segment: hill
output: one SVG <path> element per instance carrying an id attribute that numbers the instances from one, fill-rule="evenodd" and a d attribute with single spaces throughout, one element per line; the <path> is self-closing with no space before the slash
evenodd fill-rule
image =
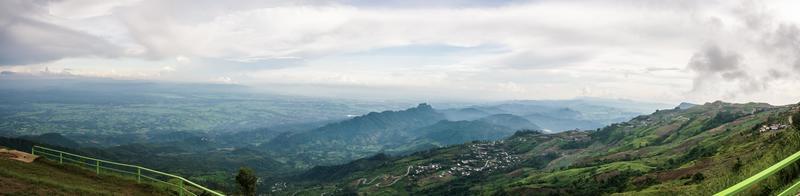
<path id="1" fill-rule="evenodd" d="M 154 186 L 147 183 L 137 184 L 135 180 L 128 179 L 105 175 L 98 176 L 91 171 L 76 167 L 67 165 L 61 165 L 45 160 L 39 159 L 31 163 L 25 163 L 18 161 L 1 158 L 0 159 L 0 179 L 0 194 L 3 195 L 171 195 L 173 194 L 163 188 Z"/>
<path id="2" fill-rule="evenodd" d="M 369 161 L 361 160 L 335 167 L 335 177 L 308 180 L 278 179 L 298 187 L 289 191 L 311 194 L 333 193 L 338 194 L 435 194 L 460 195 L 465 194 L 488 195 L 591 195 L 606 194 L 639 195 L 710 195 L 746 178 L 800 150 L 800 132 L 793 119 L 800 119 L 797 105 L 779 106 L 758 103 L 736 104 L 714 102 L 683 109 L 661 110 L 649 115 L 643 115 L 626 122 L 613 124 L 596 131 L 572 131 L 554 134 L 544 134 L 533 131 L 524 131 L 502 140 L 486 142 L 473 142 L 425 151 L 398 157 L 383 157 Z M 800 165 L 796 164 L 743 193 L 749 195 L 773 194 L 800 178 Z M 332 169 L 317 168 L 303 175 L 331 176 Z M 763 125 L 775 125 L 776 129 L 765 129 Z M 309 189 L 307 184 L 315 184 Z"/>
<path id="3" fill-rule="evenodd" d="M 310 131 L 291 134 L 283 134 L 260 147 L 264 149 L 292 156 L 298 156 L 316 165 L 325 164 L 339 163 L 364 157 L 373 154 L 390 147 L 404 145 L 409 141 L 417 137 L 418 133 L 411 132 L 422 127 L 430 125 L 444 119 L 443 114 L 436 112 L 429 104 L 420 104 L 416 107 L 400 111 L 374 112 L 336 123 L 332 123 Z"/>
<path id="4" fill-rule="evenodd" d="M 398 111 L 375 112 L 336 123 L 332 123 L 310 131 L 283 134 L 265 144 L 260 145 L 260 149 L 276 154 L 287 155 L 292 160 L 302 160 L 308 165 L 322 165 L 337 164 L 373 155 L 380 152 L 385 152 L 393 154 L 405 154 L 416 151 L 437 147 L 461 143 L 474 140 L 495 140 L 510 136 L 515 131 L 521 129 L 538 129 L 539 127 L 524 118 L 509 114 L 500 114 L 485 116 L 475 120 L 450 121 L 446 120 L 445 115 L 434 109 L 429 105 L 423 103 L 414 108 Z M 473 111 L 468 109 L 459 111 Z"/>
<path id="5" fill-rule="evenodd" d="M 526 119 L 522 117 L 510 114 L 496 114 L 479 119 L 477 120 L 483 122 L 507 127 L 514 130 L 521 130 L 525 129 L 534 130 L 541 130 L 541 127 L 540 127 Z"/>

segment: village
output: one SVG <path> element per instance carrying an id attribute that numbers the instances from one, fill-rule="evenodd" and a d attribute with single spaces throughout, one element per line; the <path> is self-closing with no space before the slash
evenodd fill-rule
<path id="1" fill-rule="evenodd" d="M 772 131 L 776 131 L 784 129 L 788 127 L 788 125 L 782 124 L 772 124 L 766 125 L 767 124 L 763 125 L 758 129 L 759 133 L 763 133 Z"/>
<path id="2" fill-rule="evenodd" d="M 505 141 L 504 140 L 490 142 L 469 144 L 468 152 L 457 156 L 457 158 L 452 160 L 448 163 L 444 164 L 438 163 L 433 163 L 425 165 L 414 166 L 413 170 L 410 175 L 412 178 L 416 178 L 429 175 L 436 174 L 436 177 L 457 176 L 470 176 L 482 172 L 490 172 L 511 167 L 520 161 L 520 157 L 512 154 L 507 151 L 501 146 Z"/>

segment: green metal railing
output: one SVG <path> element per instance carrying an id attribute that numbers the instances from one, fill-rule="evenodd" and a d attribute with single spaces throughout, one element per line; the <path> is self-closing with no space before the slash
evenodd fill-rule
<path id="1" fill-rule="evenodd" d="M 92 158 L 61 151 L 39 146 L 33 146 L 31 153 L 36 155 L 56 161 L 57 160 L 59 164 L 70 163 L 80 166 L 94 169 L 98 176 L 102 172 L 112 172 L 121 174 L 132 175 L 136 177 L 138 183 L 141 183 L 143 179 L 165 184 L 177 188 L 178 195 L 205 195 L 209 194 L 219 196 L 225 195 L 197 184 L 179 176 L 139 166 L 120 163 Z"/>
<path id="2" fill-rule="evenodd" d="M 718 193 L 714 194 L 716 196 L 723 196 L 734 195 L 751 187 L 757 183 L 773 175 L 782 169 L 788 166 L 796 161 L 800 158 L 800 151 L 791 155 L 783 160 L 752 176 Z M 796 195 L 800 187 L 800 180 L 785 190 L 778 194 L 780 196 Z"/>

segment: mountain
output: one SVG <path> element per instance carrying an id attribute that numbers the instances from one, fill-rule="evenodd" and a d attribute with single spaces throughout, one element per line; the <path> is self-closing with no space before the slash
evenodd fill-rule
<path id="1" fill-rule="evenodd" d="M 481 118 L 492 115 L 493 114 L 474 108 L 461 108 L 459 109 L 451 109 L 439 110 L 440 113 L 444 114 L 445 118 L 452 121 L 471 120 L 473 120 Z"/>
<path id="2" fill-rule="evenodd" d="M 463 108 L 453 108 L 440 110 L 448 120 L 454 121 L 463 120 L 474 120 L 496 114 L 511 114 L 523 117 L 537 125 L 542 129 L 552 132 L 559 132 L 567 130 L 579 129 L 584 130 L 593 130 L 610 124 L 629 120 L 634 117 L 660 109 L 667 109 L 672 108 L 666 104 L 638 102 L 620 99 L 578 98 L 569 100 L 521 100 L 498 102 L 471 106 Z"/>
<path id="3" fill-rule="evenodd" d="M 280 135 L 266 144 L 260 145 L 262 149 L 292 156 L 297 156 L 316 164 L 323 164 L 338 163 L 368 156 L 390 147 L 403 145 L 419 136 L 414 130 L 433 124 L 445 119 L 443 114 L 436 112 L 429 104 L 420 104 L 416 107 L 400 111 L 374 112 L 347 120 L 326 125 L 306 132 Z"/>
<path id="4" fill-rule="evenodd" d="M 583 120 L 567 118 L 563 118 L 555 117 L 551 115 L 539 114 L 530 114 L 523 117 L 533 123 L 542 127 L 545 131 L 550 132 L 560 132 L 566 130 L 572 130 L 576 129 L 583 130 L 591 130 L 600 127 L 605 126 L 601 123 L 587 120 Z"/>
<path id="5" fill-rule="evenodd" d="M 475 140 L 495 140 L 504 138 L 513 134 L 515 129 L 483 121 L 478 120 L 476 121 L 441 121 L 433 125 L 421 128 L 415 132 L 424 133 L 417 140 L 429 141 L 438 146 L 443 146 L 462 143 Z"/>
<path id="6" fill-rule="evenodd" d="M 496 114 L 490 116 L 484 117 L 477 120 L 478 121 L 496 125 L 507 127 L 515 131 L 518 130 L 528 129 L 531 130 L 541 130 L 541 128 L 535 124 L 531 122 L 525 118 L 518 116 L 510 114 Z"/>
<path id="7" fill-rule="evenodd" d="M 633 195 L 711 195 L 753 175 L 800 150 L 800 125 L 796 124 L 800 117 L 800 105 L 776 106 L 759 103 L 734 104 L 721 102 L 713 102 L 685 109 L 668 109 L 636 117 L 626 122 L 612 124 L 595 131 L 570 131 L 552 134 L 544 134 L 534 131 L 520 131 L 502 140 L 467 143 L 423 151 L 404 156 L 382 157 L 370 160 L 359 160 L 348 164 L 313 169 L 299 176 L 327 176 L 322 178 L 273 179 L 298 187 L 287 190 L 288 193 L 319 194 L 386 194 L 441 195 L 603 195 L 610 194 Z M 800 171 L 793 166 L 745 191 L 742 195 L 771 195 L 800 178 Z M 781 125 L 777 130 L 763 130 L 762 125 Z"/>
<path id="8" fill-rule="evenodd" d="M 677 107 L 676 105 L 676 108 L 681 109 L 689 109 L 689 108 L 697 106 L 697 104 L 689 103 L 685 102 L 681 102 Z"/>

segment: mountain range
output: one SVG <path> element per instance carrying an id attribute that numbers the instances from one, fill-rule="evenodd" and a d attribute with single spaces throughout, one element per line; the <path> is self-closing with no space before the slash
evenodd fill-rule
<path id="1" fill-rule="evenodd" d="M 800 105 L 774 106 L 758 103 L 736 104 L 714 102 L 690 107 L 678 107 L 641 116 L 596 130 L 584 131 L 571 131 L 549 134 L 536 131 L 519 131 L 511 136 L 495 141 L 476 141 L 423 151 L 403 156 L 389 156 L 380 154 L 341 165 L 316 167 L 292 178 L 276 179 L 271 182 L 289 183 L 298 188 L 289 189 L 288 193 L 313 194 L 350 194 L 493 195 L 602 195 L 609 194 L 634 195 L 711 195 L 752 175 L 800 150 L 800 127 L 796 123 L 800 118 Z M 741 194 L 746 195 L 773 194 L 800 178 L 800 167 L 796 164 Z M 763 129 L 763 125 L 783 125 L 776 129 Z"/>

